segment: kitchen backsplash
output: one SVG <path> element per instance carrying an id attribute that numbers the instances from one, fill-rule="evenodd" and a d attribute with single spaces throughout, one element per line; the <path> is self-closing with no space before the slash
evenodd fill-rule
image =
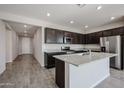
<path id="1" fill-rule="evenodd" d="M 84 48 L 84 45 L 80 45 L 68 44 L 44 44 L 43 46 L 43 50 L 48 50 L 46 49 L 51 50 L 53 50 L 58 49 L 56 50 L 61 49 L 61 46 L 70 46 L 70 49 L 73 49 Z"/>
<path id="2" fill-rule="evenodd" d="M 88 44 L 84 45 L 84 48 L 90 48 L 93 49 L 91 48 L 96 49 L 100 49 L 100 45 L 98 44 Z"/>

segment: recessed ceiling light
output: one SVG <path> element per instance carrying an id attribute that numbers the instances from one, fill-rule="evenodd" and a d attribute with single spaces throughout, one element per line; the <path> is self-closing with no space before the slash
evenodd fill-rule
<path id="1" fill-rule="evenodd" d="M 88 28 L 88 25 L 85 25 L 85 28 Z"/>
<path id="2" fill-rule="evenodd" d="M 51 14 L 49 13 L 47 13 L 48 18 Z"/>
<path id="3" fill-rule="evenodd" d="M 111 20 L 114 20 L 115 18 L 116 17 L 111 17 Z"/>
<path id="4" fill-rule="evenodd" d="M 24 25 L 25 29 L 27 26 L 28 25 Z"/>
<path id="5" fill-rule="evenodd" d="M 73 22 L 75 21 L 70 21 L 71 24 L 75 23 Z"/>
<path id="6" fill-rule="evenodd" d="M 87 5 L 85 4 L 75 4 L 81 8 Z"/>
<path id="7" fill-rule="evenodd" d="M 99 10 L 103 7 L 100 5 L 95 9 Z"/>

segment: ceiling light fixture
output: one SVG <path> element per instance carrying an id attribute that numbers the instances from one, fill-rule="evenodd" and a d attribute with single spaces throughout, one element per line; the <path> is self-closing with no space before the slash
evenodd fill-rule
<path id="1" fill-rule="evenodd" d="M 28 25 L 24 25 L 25 29 L 27 26 Z"/>
<path id="2" fill-rule="evenodd" d="M 75 4 L 81 8 L 87 5 L 85 4 Z"/>
<path id="3" fill-rule="evenodd" d="M 103 7 L 100 5 L 99 6 L 98 5 L 96 9 L 99 10 Z"/>
<path id="4" fill-rule="evenodd" d="M 115 18 L 116 17 L 111 17 L 111 20 L 114 20 Z"/>
<path id="5" fill-rule="evenodd" d="M 88 28 L 88 25 L 85 25 L 85 28 Z"/>
<path id="6" fill-rule="evenodd" d="M 75 23 L 73 22 L 75 21 L 70 21 L 71 24 Z"/>
<path id="7" fill-rule="evenodd" d="M 49 13 L 47 13 L 48 18 L 51 14 Z"/>

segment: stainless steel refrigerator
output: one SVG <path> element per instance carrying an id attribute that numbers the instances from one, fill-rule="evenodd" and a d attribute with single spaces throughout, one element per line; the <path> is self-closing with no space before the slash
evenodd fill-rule
<path id="1" fill-rule="evenodd" d="M 123 68 L 123 63 L 122 65 L 123 61 L 121 57 L 122 57 L 122 52 L 121 54 L 122 49 L 122 45 L 121 42 L 122 44 L 121 36 L 112 36 L 108 37 L 100 37 L 100 46 L 105 48 L 105 52 L 110 53 L 115 53 L 118 55 L 115 57 L 110 58 L 110 67 L 122 70 Z"/>

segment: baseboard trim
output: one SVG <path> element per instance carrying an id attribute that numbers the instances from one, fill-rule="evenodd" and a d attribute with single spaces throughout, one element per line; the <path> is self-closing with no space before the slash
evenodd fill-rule
<path id="1" fill-rule="evenodd" d="M 105 76 L 93 85 L 89 88 L 94 88 L 95 87 L 108 77 L 111 75 L 109 74 Z"/>
<path id="2" fill-rule="evenodd" d="M 0 67 L 0 75 L 6 70 L 6 66 L 2 66 L 4 67 Z"/>

